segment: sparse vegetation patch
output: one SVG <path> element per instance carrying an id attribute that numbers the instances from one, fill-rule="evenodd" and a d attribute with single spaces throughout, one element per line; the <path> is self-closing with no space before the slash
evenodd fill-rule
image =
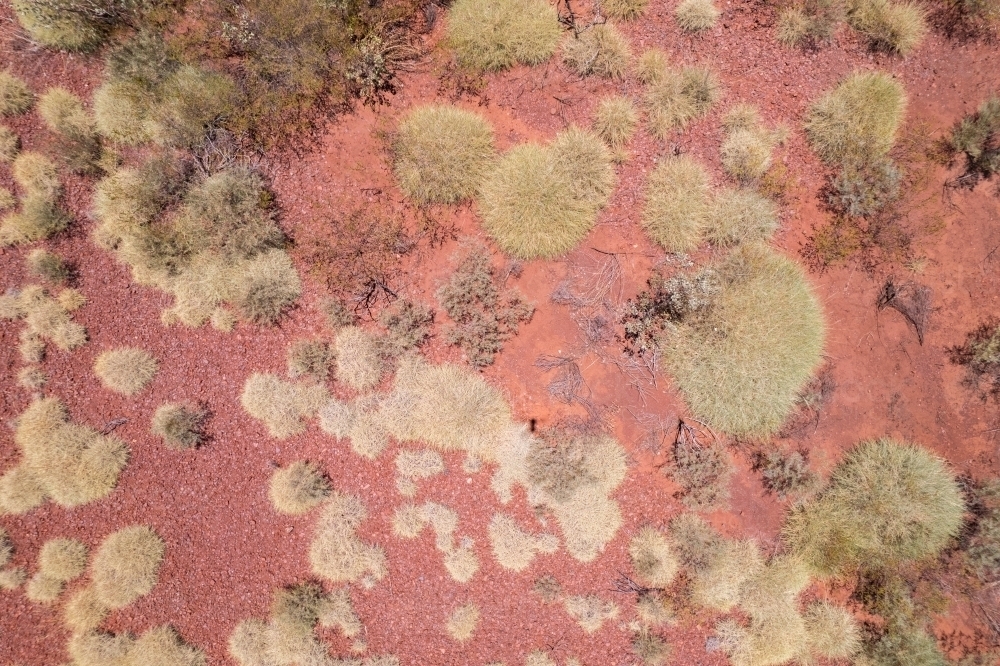
<path id="1" fill-rule="evenodd" d="M 206 437 L 203 429 L 209 413 L 204 408 L 178 403 L 166 403 L 157 408 L 153 416 L 151 426 L 151 432 L 155 435 L 162 438 L 169 447 L 177 449 L 187 449 L 196 448 L 204 442 Z"/>

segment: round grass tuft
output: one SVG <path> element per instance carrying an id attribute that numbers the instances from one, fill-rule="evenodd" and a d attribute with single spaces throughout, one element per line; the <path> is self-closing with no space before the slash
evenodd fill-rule
<path id="1" fill-rule="evenodd" d="M 66 538 L 57 538 L 47 541 L 43 546 L 39 555 L 39 571 L 44 576 L 63 583 L 71 581 L 82 575 L 86 568 L 88 554 L 86 546 L 78 540 Z"/>
<path id="2" fill-rule="evenodd" d="M 865 0 L 857 4 L 848 15 L 850 24 L 869 39 L 874 48 L 905 56 L 917 48 L 927 34 L 926 12 L 920 5 L 910 2 L 891 2 L 887 0 Z"/>
<path id="3" fill-rule="evenodd" d="M 594 130 L 607 144 L 612 150 L 621 150 L 631 138 L 638 122 L 638 114 L 632 101 L 622 96 L 612 96 L 600 101 L 595 112 L 594 123 Z"/>
<path id="4" fill-rule="evenodd" d="M 662 160 L 647 179 L 642 224 L 652 239 L 671 252 L 688 252 L 696 249 L 701 240 L 702 232 L 708 221 L 711 210 L 709 177 L 704 167 L 689 155 Z"/>
<path id="5" fill-rule="evenodd" d="M 730 189 L 726 188 L 717 193 L 714 200 L 712 213 L 709 218 L 705 233 L 707 240 L 720 247 L 729 247 L 749 242 L 769 240 L 778 226 L 777 206 L 770 200 L 752 189 Z"/>
<path id="6" fill-rule="evenodd" d="M 130 526 L 122 529 L 108 536 L 98 549 L 93 562 L 92 579 L 97 598 L 105 606 L 112 609 L 123 608 L 149 593 L 156 584 L 165 549 L 164 541 L 150 528 L 145 526 Z"/>
<path id="7" fill-rule="evenodd" d="M 551 258 L 567 253 L 579 243 L 595 223 L 597 214 L 607 201 L 614 184 L 614 174 L 610 152 L 601 139 L 592 133 L 575 127 L 571 127 L 556 136 L 549 145 L 523 144 L 514 148 L 500 159 L 483 184 L 479 202 L 485 228 L 505 252 L 522 259 Z"/>
<path id="8" fill-rule="evenodd" d="M 17 156 L 20 151 L 20 138 L 8 127 L 4 125 L 0 125 L 0 163 L 11 163 Z"/>
<path id="9" fill-rule="evenodd" d="M 682 0 L 675 9 L 675 17 L 680 28 L 686 32 L 700 32 L 714 27 L 719 17 L 720 13 L 711 0 Z"/>
<path id="10" fill-rule="evenodd" d="M 772 158 L 771 154 L 772 144 L 771 138 L 760 127 L 751 129 L 736 129 L 728 133 L 721 147 L 721 157 L 723 168 L 727 173 L 742 182 L 751 182 L 759 180 L 766 174 L 771 165 Z"/>
<path id="11" fill-rule="evenodd" d="M 612 24 L 597 24 L 577 35 L 569 35 L 565 40 L 563 46 L 563 62 L 578 76 L 595 76 L 618 80 L 624 78 L 631 56 L 631 48 L 625 36 Z"/>
<path id="12" fill-rule="evenodd" d="M 158 369 L 158 361 L 148 352 L 139 348 L 124 347 L 103 352 L 95 360 L 94 371 L 104 387 L 121 394 L 128 396 L 134 395 L 146 387 L 155 375 Z"/>
<path id="13" fill-rule="evenodd" d="M 280 513 L 291 515 L 303 514 L 322 503 L 332 490 L 329 480 L 315 464 L 305 461 L 297 461 L 284 468 L 276 470 L 272 475 L 269 487 L 269 494 L 273 507 Z"/>
<path id="14" fill-rule="evenodd" d="M 666 67 L 660 69 L 660 64 L 656 60 L 652 60 L 643 71 L 644 78 L 650 78 L 651 82 L 645 94 L 645 105 L 651 134 L 660 139 L 665 139 L 673 129 L 682 129 L 694 120 L 705 115 L 720 96 L 720 87 L 715 75 L 711 70 L 701 67 L 689 67 L 677 70 Z"/>
<path id="15" fill-rule="evenodd" d="M 400 124 L 394 145 L 395 173 L 401 188 L 406 194 L 420 203 L 455 203 L 472 197 L 476 192 L 486 170 L 495 156 L 493 144 L 493 130 L 489 122 L 478 114 L 452 106 L 432 105 L 417 108 L 411 111 Z"/>
<path id="16" fill-rule="evenodd" d="M 20 78 L 16 76 L 8 69 L 0 73 L 0 116 L 4 117 L 18 115 L 25 113 L 32 107 L 34 96 L 27 84 Z"/>
<path id="17" fill-rule="evenodd" d="M 645 12 L 650 0 L 601 0 L 600 5 L 605 15 L 616 19 L 628 21 L 633 20 L 641 16 Z"/>
<path id="18" fill-rule="evenodd" d="M 485 71 L 499 71 L 519 63 L 531 65 L 539 64 L 549 59 L 556 50 L 562 30 L 555 7 L 544 0 L 494 0 L 487 2 L 476 0 L 457 0 L 450 8 L 447 19 L 447 42 L 455 50 L 459 63 L 467 68 Z"/>

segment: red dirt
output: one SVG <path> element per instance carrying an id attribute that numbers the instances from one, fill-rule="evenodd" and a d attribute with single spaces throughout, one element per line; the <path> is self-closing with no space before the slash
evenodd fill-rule
<path id="1" fill-rule="evenodd" d="M 420 498 L 442 502 L 460 513 L 459 534 L 473 537 L 481 568 L 469 586 L 450 580 L 427 532 L 416 543 L 397 540 L 388 528 L 393 509 L 402 502 L 393 484 L 394 446 L 371 464 L 311 425 L 306 433 L 279 443 L 238 406 L 244 379 L 255 370 L 283 373 L 285 346 L 299 337 L 329 334 L 316 307 L 325 290 L 308 280 L 300 306 L 276 329 L 239 326 L 234 334 L 159 326 L 165 294 L 132 284 L 127 271 L 88 242 L 89 180 L 68 177 L 66 201 L 78 223 L 45 246 L 76 262 L 87 303 L 74 317 L 88 328 L 90 343 L 71 354 L 51 352 L 43 367 L 51 380 L 42 393 L 64 399 L 75 421 L 99 427 L 120 416 L 130 420 L 114 432 L 131 447 L 132 459 L 109 499 L 70 511 L 47 505 L 22 517 L 0 518 L 17 548 L 13 563 L 33 570 L 39 548 L 47 538 L 70 535 L 95 548 L 107 533 L 139 522 L 152 525 L 168 544 L 159 582 L 151 594 L 109 618 L 106 629 L 139 631 L 169 621 L 214 664 L 230 663 L 225 643 L 237 621 L 267 615 L 271 589 L 310 577 L 306 554 L 315 516 L 284 518 L 270 509 L 265 488 L 273 468 L 304 457 L 322 464 L 338 489 L 360 495 L 370 512 L 361 537 L 386 547 L 391 575 L 370 591 L 351 587 L 371 654 L 396 653 L 403 664 L 519 664 L 532 649 L 547 649 L 561 661 L 574 654 L 586 664 L 632 663 L 628 633 L 617 622 L 587 637 L 559 605 L 546 606 L 531 589 L 534 578 L 552 572 L 569 593 L 597 593 L 622 605 L 629 620 L 628 600 L 610 589 L 619 571 L 628 571 L 627 538 L 644 524 L 665 525 L 681 508 L 671 483 L 657 470 L 666 458 L 643 447 L 642 414 L 672 420 L 686 412 L 666 376 L 628 378 L 613 361 L 624 361 L 615 342 L 588 348 L 570 309 L 549 299 L 573 262 L 603 260 L 603 252 L 616 253 L 624 269 L 615 302 L 635 294 L 661 255 L 637 225 L 643 175 L 675 146 L 706 161 L 719 184 L 720 115 L 731 102 L 750 101 L 760 108 L 768 125 L 787 124 L 792 138 L 778 153 L 794 180 L 776 246 L 795 257 L 811 228 L 825 219 L 815 200 L 825 172 L 806 146 L 800 123 L 809 103 L 855 67 L 886 69 L 902 79 L 910 95 L 909 124 L 924 122 L 938 135 L 1000 84 L 1000 52 L 987 43 L 955 44 L 934 34 L 907 60 L 868 53 L 856 35 L 843 30 L 834 44 L 815 53 L 783 49 L 774 42 L 774 9 L 753 2 L 725 3 L 718 27 L 698 39 L 679 34 L 666 3 L 655 1 L 644 20 L 623 27 L 637 51 L 654 46 L 667 50 L 676 61 L 706 63 L 720 74 L 726 97 L 707 117 L 664 143 L 638 132 L 611 203 L 579 250 L 560 262 L 528 262 L 513 284 L 538 305 L 535 316 L 484 375 L 504 389 L 518 418 L 546 427 L 569 416 L 587 416 L 581 405 L 563 406 L 545 391 L 551 376 L 532 364 L 540 353 L 578 357 L 589 396 L 634 461 L 617 495 L 626 524 L 601 558 L 586 566 L 562 554 L 538 557 L 526 573 L 515 575 L 496 566 L 485 529 L 496 508 L 487 473 L 466 476 L 456 455 L 447 456 L 448 474 L 420 484 Z M 896 311 L 874 309 L 880 281 L 856 268 L 841 268 L 811 275 L 828 319 L 827 353 L 838 388 L 816 424 L 793 442 L 808 449 L 813 467 L 823 474 L 860 438 L 888 435 L 910 438 L 947 458 L 958 472 L 981 478 L 999 473 L 996 406 L 984 404 L 960 384 L 963 370 L 949 363 L 945 351 L 997 308 L 1000 205 L 988 186 L 955 194 L 949 207 L 937 196 L 946 172 L 936 168 L 927 191 L 932 200 L 916 215 L 946 217 L 944 230 L 919 242 L 924 268 L 915 278 L 933 287 L 935 310 L 922 347 Z M 330 217 L 373 200 L 413 222 L 414 215 L 393 183 L 383 139 L 406 109 L 437 98 L 444 54 L 438 48 L 404 83 L 391 105 L 334 119 L 316 148 L 304 157 L 273 156 L 270 170 L 286 229 L 294 236 L 318 236 Z M 482 96 L 459 99 L 493 121 L 501 150 L 525 140 L 547 140 L 568 123 L 586 124 L 600 95 L 616 91 L 636 97 L 639 84 L 576 79 L 554 59 L 548 65 L 491 76 Z M 66 660 L 59 608 L 34 605 L 18 593 L 0 593 L 0 663 L 51 664 Z M 745 456 L 737 455 L 729 509 L 708 516 L 724 533 L 775 543 L 786 503 L 765 495 Z M 23 48 L 15 31 L 5 28 L 0 41 L 13 69 L 39 92 L 56 83 L 87 97 L 99 79 L 99 60 Z M 118 345 L 139 345 L 158 356 L 162 368 L 149 389 L 129 400 L 102 390 L 90 369 L 99 351 Z M 209 443 L 198 451 L 168 451 L 148 433 L 149 418 L 162 401 L 204 399 L 212 411 Z M 454 266 L 455 241 L 436 249 L 420 243 L 394 286 L 408 296 L 434 305 L 433 292 Z M 0 417 L 8 426 L 32 398 L 15 384 L 19 322 L 0 323 Z M 702 615 L 665 631 L 676 664 L 726 663 L 704 647 L 715 621 Z M 937 632 L 960 635 L 946 644 L 954 653 L 989 640 L 988 630 L 966 601 L 957 597 Z M 472 642 L 460 647 L 443 632 L 446 614 L 471 599 L 483 616 Z M 453 223 L 460 236 L 487 242 L 471 207 L 431 211 L 445 225 Z M 20 248 L 0 251 L 0 291 L 27 283 Z M 28 149 L 45 148 L 49 139 L 34 115 L 8 121 Z M 0 428 L 0 471 L 18 461 L 10 427 Z M 437 337 L 425 352 L 435 360 L 461 361 L 461 354 Z M 526 522 L 534 520 L 521 493 L 505 510 Z M 326 632 L 333 654 L 347 654 L 348 641 Z M 0 185 L 13 188 L 8 169 L 2 168 Z"/>

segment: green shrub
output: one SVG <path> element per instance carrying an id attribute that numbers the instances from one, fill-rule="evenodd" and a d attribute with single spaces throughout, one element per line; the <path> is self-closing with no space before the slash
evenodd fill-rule
<path id="1" fill-rule="evenodd" d="M 848 217 L 872 217 L 899 199 L 903 176 L 902 172 L 891 159 L 883 158 L 861 164 L 849 163 L 844 165 L 830 183 L 830 190 L 827 200 L 833 210 Z"/>
<path id="2" fill-rule="evenodd" d="M 720 87 L 714 74 L 706 68 L 696 67 L 689 67 L 678 70 L 666 68 L 657 72 L 659 65 L 655 60 L 644 65 L 643 75 L 651 81 L 646 91 L 644 99 L 650 130 L 658 139 L 665 139 L 673 129 L 683 129 L 692 121 L 706 114 L 710 108 L 720 96 Z"/>
<path id="3" fill-rule="evenodd" d="M 445 332 L 449 344 L 460 346 L 473 366 L 480 367 L 492 364 L 496 354 L 500 352 L 505 341 L 517 333 L 519 325 L 530 320 L 534 310 L 533 305 L 527 303 L 519 293 L 513 290 L 501 292 L 502 284 L 493 267 L 489 255 L 483 250 L 472 252 L 464 258 L 446 283 L 439 288 L 436 294 L 439 303 L 455 324 Z"/>
<path id="4" fill-rule="evenodd" d="M 552 258 L 566 253 L 578 244 L 595 223 L 598 211 L 604 206 L 612 190 L 615 178 L 609 150 L 596 135 L 573 126 L 556 136 L 549 145 L 523 144 L 514 148 L 501 158 L 487 176 L 482 188 L 479 202 L 485 228 L 505 252 L 520 258 Z"/>
<path id="5" fill-rule="evenodd" d="M 733 469 L 725 448 L 716 442 L 702 444 L 690 438 L 678 437 L 672 450 L 673 462 L 670 472 L 671 477 L 680 487 L 679 497 L 688 508 L 700 511 L 711 511 L 725 506 L 729 496 L 728 486 Z"/>
<path id="6" fill-rule="evenodd" d="M 786 522 L 785 533 L 788 542 L 817 572 L 828 575 L 861 565 L 873 567 L 935 556 L 956 534 L 961 526 L 965 507 L 958 485 L 942 460 L 920 448 L 888 439 L 861 442 L 836 467 L 827 486 L 816 499 L 790 514 Z"/>
<path id="7" fill-rule="evenodd" d="M 20 138 L 8 126 L 0 126 L 0 163 L 9 163 L 14 160 L 20 151 Z"/>
<path id="8" fill-rule="evenodd" d="M 1000 97 L 994 94 L 981 105 L 976 113 L 964 117 L 953 129 L 950 142 L 953 149 L 964 154 L 966 161 L 965 179 L 970 187 L 975 185 L 980 179 L 989 179 L 1000 170 Z"/>
<path id="9" fill-rule="evenodd" d="M 176 403 L 167 403 L 158 407 L 153 416 L 151 424 L 151 432 L 164 440 L 168 447 L 175 449 L 187 449 L 196 448 L 205 441 L 204 425 L 208 417 L 207 409 Z"/>
<path id="10" fill-rule="evenodd" d="M 495 156 L 493 129 L 488 121 L 479 115 L 456 107 L 439 105 L 419 107 L 408 113 L 400 124 L 394 144 L 394 170 L 401 189 L 419 203 L 455 203 L 475 196 L 484 175 Z"/>
<path id="11" fill-rule="evenodd" d="M 642 354 L 655 352 L 663 341 L 665 331 L 675 324 L 703 319 L 720 293 L 721 283 L 717 270 L 708 268 L 694 273 L 681 272 L 667 279 L 656 273 L 646 282 L 649 288 L 627 303 L 623 319 L 625 343 L 629 352 Z"/>
<path id="12" fill-rule="evenodd" d="M 18 115 L 25 113 L 32 107 L 34 96 L 30 89 L 24 81 L 7 70 L 0 72 L 0 116 L 4 117 Z"/>
<path id="13" fill-rule="evenodd" d="M 627 97 L 615 96 L 602 99 L 595 110 L 594 125 L 594 130 L 608 145 L 612 150 L 621 151 L 631 138 L 638 122 L 638 114 L 632 102 Z"/>
<path id="14" fill-rule="evenodd" d="M 711 0 L 681 0 L 674 12 L 678 25 L 683 31 L 697 33 L 714 27 L 720 14 Z"/>
<path id="15" fill-rule="evenodd" d="M 716 266 L 722 283 L 720 292 L 704 315 L 674 326 L 663 339 L 661 349 L 665 366 L 673 377 L 695 415 L 727 432 L 742 436 L 764 436 L 776 432 L 795 404 L 799 391 L 819 365 L 825 335 L 821 309 L 800 268 L 793 262 L 753 243 L 739 248 Z"/>
<path id="16" fill-rule="evenodd" d="M 771 200 L 752 189 L 731 189 L 727 188 L 722 190 L 715 196 L 704 234 L 710 242 L 721 247 L 730 247 L 749 242 L 769 240 L 779 225 L 777 207 Z"/>
<path id="17" fill-rule="evenodd" d="M 567 36 L 562 49 L 563 60 L 569 69 L 579 76 L 596 76 L 618 80 L 624 78 L 631 56 L 631 49 L 625 36 L 612 24 L 597 24 L 579 33 Z"/>
<path id="18" fill-rule="evenodd" d="M 408 350 L 416 348 L 424 344 L 430 335 L 434 317 L 433 309 L 422 303 L 416 303 L 407 299 L 401 299 L 379 314 L 379 322 L 389 331 L 385 343 L 390 354 L 397 356 Z"/>
<path id="19" fill-rule="evenodd" d="M 101 155 L 101 148 L 94 122 L 84 108 L 81 100 L 64 88 L 54 87 L 41 96 L 38 103 L 38 111 L 47 127 L 58 135 L 57 152 L 68 168 L 77 173 L 91 173 L 95 171 L 97 163 Z"/>
<path id="20" fill-rule="evenodd" d="M 868 38 L 873 48 L 908 56 L 920 43 L 928 31 L 925 19 L 925 11 L 920 5 L 909 2 L 894 3 L 889 0 L 863 0 L 855 5 L 848 14 L 848 20 L 852 26 Z"/>
<path id="21" fill-rule="evenodd" d="M 547 61 L 555 51 L 562 32 L 554 6 L 541 0 L 499 0 L 489 3 L 483 3 L 476 0 L 457 0 L 450 8 L 447 20 L 447 41 L 455 51 L 460 64 L 469 68 L 486 71 L 498 71 L 519 63 L 533 65 Z"/>
<path id="22" fill-rule="evenodd" d="M 36 248 L 27 255 L 27 263 L 29 271 L 35 276 L 53 284 L 62 284 L 69 280 L 71 273 L 69 266 L 57 255 L 41 248 Z"/>
<path id="23" fill-rule="evenodd" d="M 649 0 L 601 0 L 600 6 L 604 14 L 613 18 L 627 21 L 636 19 L 644 13 L 649 3 Z"/>
<path id="24" fill-rule="evenodd" d="M 830 164 L 861 163 L 882 157 L 892 148 L 907 105 L 907 99 L 903 86 L 887 74 L 880 72 L 859 72 L 850 75 L 833 90 L 822 97 L 811 107 L 806 124 L 806 130 L 810 143 L 821 159 Z"/>
<path id="25" fill-rule="evenodd" d="M 127 3 L 102 0 L 13 0 L 13 7 L 18 20 L 22 26 L 34 40 L 45 46 L 72 51 L 92 51 L 104 42 L 120 13 L 120 8 Z"/>
<path id="26" fill-rule="evenodd" d="M 641 223 L 652 239 L 670 252 L 688 252 L 696 249 L 701 241 L 703 231 L 711 215 L 711 195 L 708 175 L 704 167 L 693 158 L 687 155 L 663 159 L 649 176 L 645 187 L 644 204 Z"/>

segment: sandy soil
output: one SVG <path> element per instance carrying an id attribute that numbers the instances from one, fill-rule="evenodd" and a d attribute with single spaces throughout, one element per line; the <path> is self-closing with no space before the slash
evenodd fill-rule
<path id="1" fill-rule="evenodd" d="M 497 567 L 485 530 L 496 505 L 487 474 L 465 475 L 458 456 L 447 455 L 448 474 L 422 484 L 418 498 L 442 502 L 460 513 L 459 533 L 473 537 L 481 568 L 469 586 L 449 579 L 428 531 L 415 544 L 393 538 L 388 521 L 401 500 L 392 483 L 395 445 L 372 464 L 310 425 L 308 432 L 279 443 L 239 407 L 243 380 L 254 370 L 284 372 L 285 346 L 300 337 L 329 334 L 317 309 L 324 289 L 308 280 L 300 306 L 276 329 L 239 326 L 235 333 L 159 327 L 165 294 L 132 284 L 126 270 L 89 242 L 89 181 L 68 177 L 65 201 L 77 223 L 45 246 L 76 262 L 87 303 L 74 317 L 89 330 L 90 343 L 71 354 L 51 352 L 43 367 L 51 379 L 43 393 L 63 398 L 75 420 L 98 428 L 121 416 L 129 421 L 115 431 L 131 447 L 132 457 L 115 492 L 106 500 L 71 511 L 48 505 L 23 517 L 0 518 L 18 548 L 13 563 L 33 569 L 41 543 L 57 535 L 78 538 L 94 548 L 113 529 L 140 522 L 156 528 L 168 545 L 159 583 L 149 596 L 110 617 L 106 629 L 136 631 L 169 621 L 214 664 L 230 663 L 225 642 L 237 621 L 266 616 L 272 588 L 308 578 L 307 552 L 314 517 L 280 517 L 270 507 L 265 486 L 274 467 L 304 457 L 322 464 L 338 489 L 361 495 L 370 513 L 360 535 L 386 547 L 391 575 L 371 591 L 351 588 L 371 653 L 395 653 L 403 664 L 517 664 L 530 649 L 549 650 L 559 661 L 574 654 L 587 664 L 632 664 L 628 633 L 618 623 L 586 636 L 558 604 L 546 606 L 531 589 L 534 578 L 553 572 L 569 593 L 597 593 L 628 608 L 629 600 L 611 590 L 619 571 L 628 571 L 627 538 L 644 524 L 664 525 L 682 508 L 661 470 L 666 450 L 643 443 L 650 423 L 683 417 L 686 409 L 667 377 L 626 362 L 615 341 L 588 345 L 578 321 L 600 314 L 614 323 L 613 311 L 600 303 L 575 309 L 551 302 L 552 291 L 575 271 L 616 257 L 623 274 L 604 299 L 612 306 L 637 293 L 661 254 L 638 228 L 640 184 L 657 159 L 677 148 L 700 156 L 721 184 L 719 116 L 733 102 L 758 104 L 768 125 L 787 124 L 792 138 L 777 154 L 794 178 L 775 245 L 796 257 L 811 229 L 825 219 L 815 200 L 824 172 L 806 145 L 800 122 L 810 102 L 850 70 L 880 68 L 900 77 L 910 94 L 909 126 L 925 123 L 938 135 L 1000 84 L 1000 51 L 985 43 L 950 43 L 935 33 L 907 60 L 872 54 L 847 30 L 820 52 L 782 50 L 773 39 L 773 9 L 753 2 L 724 2 L 719 26 L 700 38 L 682 36 L 672 21 L 672 5 L 655 0 L 645 20 L 624 27 L 636 52 L 656 45 L 681 63 L 706 63 L 718 72 L 725 88 L 725 101 L 687 131 L 662 143 L 640 132 L 630 147 L 630 160 L 618 169 L 618 187 L 598 226 L 574 254 L 555 262 L 528 262 L 511 282 L 537 305 L 536 315 L 484 376 L 504 389 L 518 418 L 546 426 L 587 412 L 581 404 L 563 405 L 547 393 L 549 375 L 533 364 L 540 354 L 573 356 L 582 368 L 587 398 L 632 457 L 628 477 L 617 493 L 626 524 L 599 560 L 584 566 L 563 553 L 537 558 L 527 572 L 516 575 Z M 827 472 L 846 448 L 862 438 L 889 435 L 912 439 L 946 457 L 958 472 L 984 478 L 999 473 L 996 410 L 961 386 L 962 369 L 948 363 L 946 350 L 997 308 L 1000 201 L 987 186 L 941 198 L 946 172 L 936 167 L 916 216 L 944 218 L 944 230 L 919 240 L 920 273 L 887 264 L 874 276 L 852 266 L 811 274 L 830 325 L 826 352 L 837 389 L 816 423 L 785 445 L 806 447 L 815 470 Z M 283 212 L 282 225 L 295 237 L 319 236 L 337 214 L 372 202 L 415 222 L 389 171 L 384 136 L 408 108 L 450 94 L 438 82 L 446 55 L 435 48 L 441 25 L 427 39 L 431 51 L 388 106 L 333 119 L 313 151 L 302 157 L 272 156 L 267 166 Z M 501 150 L 525 140 L 546 140 L 570 123 L 586 124 L 597 99 L 614 91 L 637 96 L 639 84 L 576 79 L 556 61 L 491 77 L 482 95 L 457 99 L 493 121 Z M 53 665 L 66 660 L 59 608 L 37 606 L 18 593 L 0 593 L 0 664 Z M 785 503 L 765 494 L 744 455 L 737 453 L 730 510 L 708 516 L 726 534 L 775 543 Z M 97 61 L 29 49 L 5 26 L 0 47 L 37 92 L 57 83 L 87 96 L 99 79 Z M 130 400 L 102 390 L 90 369 L 98 352 L 117 345 L 138 345 L 156 354 L 162 367 L 149 389 Z M 149 418 L 160 403 L 179 399 L 205 400 L 211 409 L 210 443 L 197 451 L 168 451 L 148 433 Z M 893 272 L 933 287 L 935 309 L 923 346 L 895 311 L 874 309 L 882 277 Z M 433 292 L 451 270 L 460 244 L 451 240 L 440 247 L 418 244 L 395 285 L 401 294 L 435 305 Z M 8 426 L 32 398 L 16 385 L 18 323 L 0 323 L 0 419 Z M 724 657 L 704 651 L 713 618 L 695 616 L 666 631 L 677 664 L 724 664 Z M 952 599 L 953 614 L 937 628 L 953 656 L 987 641 L 986 629 L 965 600 Z M 483 618 L 472 642 L 460 647 L 442 629 L 448 612 L 470 599 L 479 606 Z M 470 207 L 431 212 L 462 237 L 486 241 Z M 21 249 L 0 251 L 0 291 L 26 283 Z M 45 148 L 49 139 L 32 116 L 10 121 L 28 149 Z M 18 458 L 9 426 L 0 428 L 0 471 Z M 435 337 L 426 352 L 434 360 L 461 361 L 460 353 Z M 534 519 L 521 493 L 507 509 L 526 522 Z M 334 654 L 347 654 L 348 641 L 325 633 Z M 0 169 L 0 185 L 12 187 L 8 169 Z"/>

